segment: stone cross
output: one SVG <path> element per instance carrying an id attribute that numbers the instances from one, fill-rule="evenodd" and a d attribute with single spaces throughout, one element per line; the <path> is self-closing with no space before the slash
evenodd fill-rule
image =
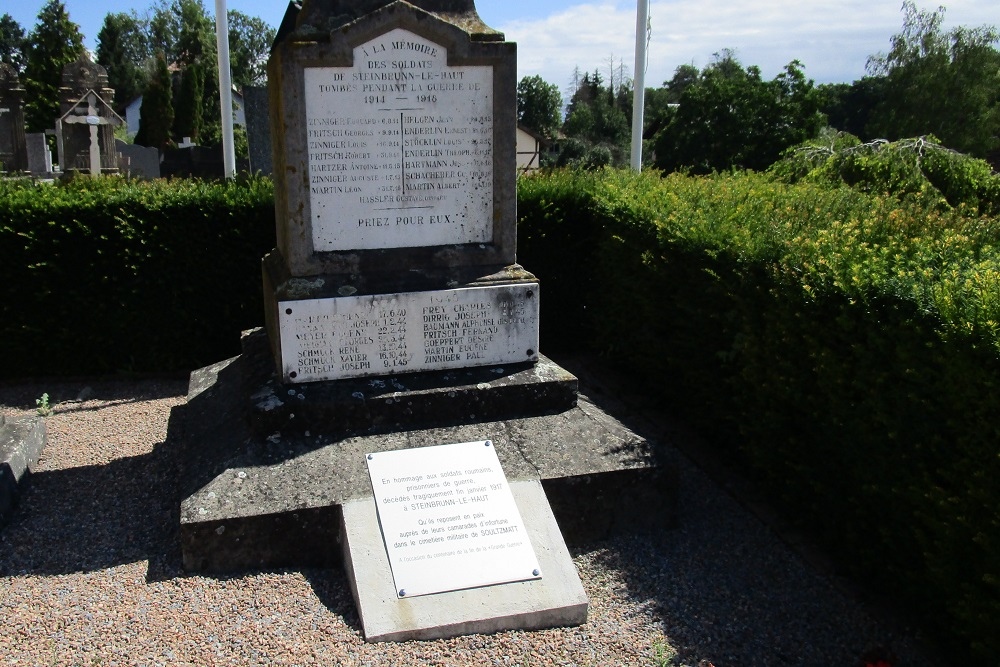
<path id="1" fill-rule="evenodd" d="M 90 134 L 89 159 L 89 171 L 91 176 L 99 176 L 101 172 L 101 162 L 100 143 L 98 129 L 99 125 L 109 125 L 116 126 L 122 124 L 122 119 L 112 112 L 112 116 L 104 116 L 98 115 L 100 111 L 97 104 L 99 98 L 92 90 L 85 95 L 86 106 L 86 115 L 73 115 L 73 109 L 62 119 L 63 122 L 73 124 L 88 124 Z"/>

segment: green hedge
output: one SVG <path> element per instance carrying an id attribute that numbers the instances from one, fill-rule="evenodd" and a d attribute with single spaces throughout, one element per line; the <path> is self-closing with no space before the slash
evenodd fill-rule
<path id="1" fill-rule="evenodd" d="M 840 564 L 921 614 L 927 626 L 952 642 L 951 649 L 980 663 L 993 662 L 1000 653 L 1000 383 L 1000 219 L 964 216 L 916 193 L 905 201 L 871 196 L 849 188 L 807 183 L 787 185 L 753 173 L 699 178 L 604 171 L 598 175 L 562 172 L 519 181 L 519 245 L 524 265 L 538 274 L 543 286 L 543 351 L 585 339 L 721 442 L 730 444 L 775 501 L 838 556 Z"/>
<path id="2" fill-rule="evenodd" d="M 930 627 L 955 640 L 956 654 L 989 663 L 1000 651 L 1000 405 L 997 387 L 1000 370 L 1000 221 L 943 206 L 935 193 L 909 192 L 904 201 L 806 180 L 790 186 L 753 173 L 699 178 L 608 171 L 591 174 L 560 172 L 519 181 L 519 260 L 543 281 L 543 350 L 572 347 L 606 353 L 724 444 L 730 443 L 776 500 L 821 539 L 854 574 L 876 583 L 922 614 Z M 272 190 L 269 180 L 228 183 L 80 179 L 56 186 L 0 181 L 0 338 L 4 350 L 3 377 L 192 369 L 238 352 L 238 331 L 262 322 L 260 257 L 274 245 Z"/>
<path id="3" fill-rule="evenodd" d="M 141 182 L 115 178 L 78 178 L 64 184 L 35 184 L 30 181 L 0 181 L 0 338 L 4 349 L 0 377 L 19 377 L 191 369 L 238 353 L 240 330 L 263 322 L 260 259 L 274 244 L 273 192 L 270 180 L 260 179 L 231 184 L 190 180 Z"/>

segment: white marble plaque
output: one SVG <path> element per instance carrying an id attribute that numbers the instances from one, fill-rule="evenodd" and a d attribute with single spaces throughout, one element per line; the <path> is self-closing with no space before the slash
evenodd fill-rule
<path id="1" fill-rule="evenodd" d="M 368 454 L 367 459 L 377 511 L 398 597 L 409 597 L 540 578 L 540 567 L 495 451 L 490 440 Z"/>
<path id="2" fill-rule="evenodd" d="M 539 296 L 537 282 L 516 285 L 463 288 L 447 290 L 290 301 L 279 302 L 279 326 L 284 380 L 293 383 L 408 372 L 536 361 L 538 353 Z"/>
<path id="3" fill-rule="evenodd" d="M 399 27 L 355 48 L 353 67 L 311 67 L 304 70 L 309 179 L 313 245 L 315 252 L 361 249 L 377 249 L 492 242 L 493 236 L 493 72 L 490 66 L 448 66 L 447 49 Z"/>

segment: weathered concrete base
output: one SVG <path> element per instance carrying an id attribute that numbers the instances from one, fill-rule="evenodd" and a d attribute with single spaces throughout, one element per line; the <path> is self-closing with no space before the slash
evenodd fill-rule
<path id="1" fill-rule="evenodd" d="M 9 520 L 19 496 L 20 487 L 29 471 L 37 462 L 46 442 L 45 420 L 37 417 L 30 417 L 13 420 L 8 420 L 0 414 L 0 529 Z"/>
<path id="2" fill-rule="evenodd" d="M 171 435 L 186 443 L 179 531 L 185 568 L 198 571 L 230 571 L 235 569 L 336 564 L 340 559 L 341 508 L 350 501 L 371 498 L 372 490 L 364 459 L 365 453 L 491 439 L 509 481 L 539 480 L 567 543 L 580 544 L 621 532 L 659 530 L 675 522 L 676 467 L 668 452 L 639 437 L 582 397 L 573 405 L 565 401 L 566 388 L 576 379 L 544 358 L 532 369 L 479 368 L 468 378 L 456 371 L 447 377 L 451 388 L 436 385 L 445 379 L 419 378 L 415 375 L 384 379 L 384 387 L 354 384 L 352 393 L 364 391 L 368 419 L 346 418 L 348 429 L 336 429 L 336 419 L 301 416 L 322 410 L 311 404 L 313 398 L 333 410 L 343 387 L 282 388 L 271 383 L 260 333 L 245 337 L 245 354 L 193 373 L 187 404 L 174 410 L 170 425 Z M 443 426 L 432 412 L 443 407 L 449 396 L 460 405 L 489 404 L 508 394 L 511 386 L 522 386 L 513 404 L 525 405 L 522 396 L 537 393 L 564 398 L 538 401 L 544 411 L 487 420 L 472 415 Z M 263 417 L 253 397 L 263 388 L 286 405 L 277 409 L 282 418 Z M 407 427 L 397 422 L 397 405 L 406 406 L 415 423 Z M 415 389 L 395 389 L 394 384 Z"/>
<path id="3" fill-rule="evenodd" d="M 343 503 L 343 523 L 344 563 L 367 641 L 398 641 L 447 637 L 465 634 L 496 632 L 509 629 L 531 630 L 584 624 L 587 618 L 588 600 L 539 481 L 520 481 L 509 484 L 543 573 L 541 579 L 401 599 L 397 598 L 393 578 L 380 531 L 376 529 L 378 518 L 373 497 Z"/>

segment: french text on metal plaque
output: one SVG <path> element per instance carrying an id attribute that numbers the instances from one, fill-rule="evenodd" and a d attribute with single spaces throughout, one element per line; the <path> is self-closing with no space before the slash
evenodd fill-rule
<path id="1" fill-rule="evenodd" d="M 493 69 L 488 66 L 448 66 L 446 48 L 399 27 L 355 48 L 352 67 L 311 67 L 304 70 L 310 196 L 314 250 L 318 252 L 351 249 L 376 249 L 493 242 Z"/>
<path id="2" fill-rule="evenodd" d="M 539 310 L 538 283 L 514 285 L 278 302 L 283 376 L 287 382 L 304 382 L 420 371 L 537 361 Z"/>
<path id="3" fill-rule="evenodd" d="M 398 597 L 402 598 L 540 578 L 542 573 L 495 450 L 489 440 L 368 454 L 367 460 L 377 511 Z"/>

